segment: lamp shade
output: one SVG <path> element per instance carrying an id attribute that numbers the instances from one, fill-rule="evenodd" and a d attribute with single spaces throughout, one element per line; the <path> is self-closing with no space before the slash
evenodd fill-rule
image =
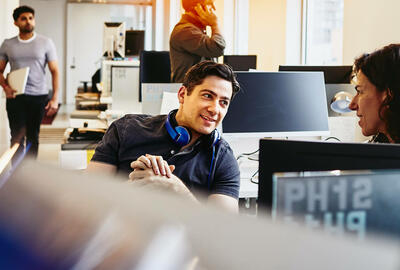
<path id="1" fill-rule="evenodd" d="M 350 110 L 349 106 L 353 97 L 350 93 L 343 91 L 339 91 L 341 92 L 336 93 L 334 97 L 333 97 L 331 101 L 330 106 L 332 110 L 338 113 L 346 113 L 351 112 L 351 108 Z"/>

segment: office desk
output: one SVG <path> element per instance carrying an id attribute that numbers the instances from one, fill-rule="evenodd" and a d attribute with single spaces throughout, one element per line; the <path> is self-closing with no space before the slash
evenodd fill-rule
<path id="1" fill-rule="evenodd" d="M 241 160 L 239 160 L 239 167 L 241 175 L 239 198 L 257 198 L 258 194 L 258 184 L 251 182 L 251 178 L 258 170 L 258 162 L 256 161 L 252 161 L 244 158 Z M 257 182 L 258 180 L 258 173 L 254 178 L 253 176 L 253 181 Z"/>
<path id="2" fill-rule="evenodd" d="M 241 178 L 241 180 L 240 185 L 241 183 L 239 194 L 239 198 L 257 198 L 258 194 L 258 184 L 256 184 L 250 181 L 250 178 Z"/>

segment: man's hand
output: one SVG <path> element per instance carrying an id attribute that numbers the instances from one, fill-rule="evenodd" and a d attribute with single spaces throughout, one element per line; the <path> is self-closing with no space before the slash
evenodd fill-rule
<path id="1" fill-rule="evenodd" d="M 47 110 L 46 116 L 47 114 L 47 116 L 51 116 L 53 115 L 57 112 L 58 106 L 58 101 L 52 98 L 48 103 L 45 108 L 45 110 Z"/>
<path id="2" fill-rule="evenodd" d="M 201 21 L 203 25 L 208 25 L 212 27 L 216 27 L 218 24 L 218 19 L 215 13 L 214 14 L 215 7 L 212 3 L 212 5 L 206 5 L 204 6 L 199 3 L 194 8 L 198 15 L 200 20 Z"/>
<path id="3" fill-rule="evenodd" d="M 135 171 L 150 169 L 152 169 L 153 173 L 157 175 L 167 176 L 168 178 L 172 177 L 172 172 L 174 171 L 175 167 L 174 165 L 170 165 L 164 160 L 163 160 L 162 156 L 156 156 L 147 154 L 140 156 L 135 162 L 134 160 L 131 164 L 131 168 Z"/>
<path id="4" fill-rule="evenodd" d="M 185 185 L 179 178 L 172 174 L 171 177 L 164 176 L 155 174 L 152 168 L 148 168 L 144 169 L 137 169 L 133 171 L 133 172 L 129 174 L 129 179 L 135 183 L 135 185 L 149 188 L 162 190 L 171 191 L 184 197 L 186 197 L 193 201 L 197 202 L 196 198 L 193 195 Z"/>
<path id="5" fill-rule="evenodd" d="M 17 91 L 13 89 L 8 85 L 7 85 L 3 88 L 7 99 L 11 99 L 15 98 L 15 94 Z"/>

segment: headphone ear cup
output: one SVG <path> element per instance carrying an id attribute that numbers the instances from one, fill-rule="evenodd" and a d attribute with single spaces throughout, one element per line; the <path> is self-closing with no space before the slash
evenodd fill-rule
<path id="1" fill-rule="evenodd" d="M 178 145 L 183 146 L 187 145 L 190 141 L 190 135 L 189 131 L 185 128 L 181 126 L 177 126 L 175 129 L 175 130 L 178 134 L 178 136 L 175 141 Z"/>

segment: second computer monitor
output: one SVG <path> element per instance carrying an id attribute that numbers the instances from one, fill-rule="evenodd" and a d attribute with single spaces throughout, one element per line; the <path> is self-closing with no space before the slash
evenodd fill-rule
<path id="1" fill-rule="evenodd" d="M 225 136 L 277 137 L 292 136 L 316 136 L 329 135 L 328 117 L 324 84 L 322 73 L 291 73 L 269 72 L 236 72 L 237 79 L 241 87 L 241 90 L 232 101 L 222 124 L 223 132 Z"/>
<path id="2" fill-rule="evenodd" d="M 255 55 L 224 55 L 223 60 L 224 64 L 229 64 L 227 65 L 231 66 L 234 71 L 248 71 L 251 69 L 256 69 L 257 67 L 257 56 Z"/>
<path id="3" fill-rule="evenodd" d="M 339 112 L 332 109 L 331 104 L 340 92 L 345 92 L 349 94 L 349 96 L 355 96 L 356 92 L 354 87 L 351 83 L 352 71 L 352 66 L 310 66 L 304 65 L 302 66 L 279 66 L 279 71 L 309 72 L 323 72 L 324 74 L 325 83 L 327 100 L 328 110 L 328 114 L 330 117 L 335 116 L 355 116 L 355 112 Z"/>
<path id="4" fill-rule="evenodd" d="M 330 170 L 354 170 L 377 169 L 400 169 L 400 145 L 390 144 L 343 143 L 322 142 L 300 141 L 261 139 L 260 141 L 258 201 L 260 208 L 268 208 L 272 206 L 273 190 L 273 181 L 272 177 L 274 173 L 281 172 L 327 171 Z M 262 210 L 258 213 L 269 213 L 269 211 Z"/>
<path id="5" fill-rule="evenodd" d="M 141 30 L 127 30 L 126 33 L 125 54 L 127 56 L 138 56 L 140 53 L 140 51 L 144 50 L 145 31 Z"/>

